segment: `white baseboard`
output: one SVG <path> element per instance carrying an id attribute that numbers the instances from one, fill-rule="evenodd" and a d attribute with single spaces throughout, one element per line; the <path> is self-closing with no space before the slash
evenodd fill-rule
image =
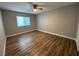
<path id="1" fill-rule="evenodd" d="M 54 35 L 60 36 L 66 38 L 71 39 L 76 41 L 76 38 L 74 38 L 62 35 L 50 32 L 42 30 L 36 29 L 39 31 L 43 32 Z"/>
<path id="2" fill-rule="evenodd" d="M 18 35 L 29 32 L 37 30 L 43 32 L 54 35 L 60 36 L 66 38 L 71 39 L 76 41 L 76 38 L 74 38 L 62 35 L 50 32 L 42 30 L 37 29 L 33 29 L 35 30 L 32 30 L 24 32 L 14 34 L 6 36 L 7 38 L 10 37 Z"/>
<path id="3" fill-rule="evenodd" d="M 6 36 L 6 38 L 18 35 L 25 33 L 32 32 L 30 31 L 35 31 L 36 29 L 32 30 L 27 31 L 14 34 Z"/>

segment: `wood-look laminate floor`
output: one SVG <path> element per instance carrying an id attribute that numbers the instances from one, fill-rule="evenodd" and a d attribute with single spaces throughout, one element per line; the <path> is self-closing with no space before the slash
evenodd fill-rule
<path id="1" fill-rule="evenodd" d="M 60 37 L 53 35 L 52 35 L 45 33 L 37 31 L 33 31 L 33 32 L 28 33 L 16 36 L 7 38 L 6 47 L 6 56 L 77 56 L 77 51 L 76 44 L 74 40 L 72 40 L 65 38 Z"/>

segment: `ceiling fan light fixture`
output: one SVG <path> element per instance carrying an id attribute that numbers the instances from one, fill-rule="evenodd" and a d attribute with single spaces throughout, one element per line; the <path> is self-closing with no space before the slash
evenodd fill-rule
<path id="1" fill-rule="evenodd" d="M 33 12 L 36 12 L 37 10 L 38 9 L 33 9 Z"/>

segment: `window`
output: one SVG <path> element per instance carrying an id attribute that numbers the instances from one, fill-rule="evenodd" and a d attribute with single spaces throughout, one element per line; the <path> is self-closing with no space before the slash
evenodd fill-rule
<path id="1" fill-rule="evenodd" d="M 17 25 L 18 27 L 22 27 L 30 25 L 30 17 L 28 17 L 18 16 L 16 17 L 17 21 Z"/>

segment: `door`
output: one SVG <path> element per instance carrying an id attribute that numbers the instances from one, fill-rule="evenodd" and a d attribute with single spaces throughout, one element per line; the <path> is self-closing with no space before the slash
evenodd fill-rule
<path id="1" fill-rule="evenodd" d="M 0 11 L 0 56 L 6 55 L 5 54 L 5 43 L 6 45 L 5 41 L 6 41 L 5 35 L 4 28 L 2 20 L 1 9 Z"/>

